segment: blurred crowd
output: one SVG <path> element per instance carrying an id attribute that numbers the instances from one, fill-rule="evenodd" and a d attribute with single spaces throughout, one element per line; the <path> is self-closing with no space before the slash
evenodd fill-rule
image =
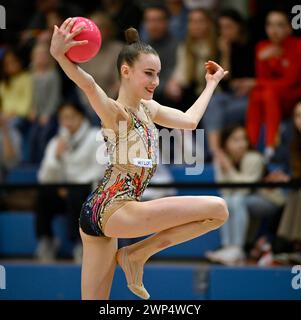
<path id="1" fill-rule="evenodd" d="M 116 61 L 124 42 L 123 31 L 131 25 L 139 30 L 141 39 L 154 47 L 160 56 L 162 67 L 159 86 L 153 98 L 162 104 L 186 111 L 198 97 L 206 86 L 204 63 L 209 60 L 217 61 L 229 74 L 219 85 L 198 128 L 205 128 L 205 160 L 214 166 L 217 182 L 287 182 L 301 178 L 301 39 L 298 30 L 292 29 L 291 2 L 248 0 L 233 1 L 205 0 L 128 1 L 122 0 L 66 1 L 62 0 L 33 0 L 22 3 L 11 1 L 8 10 L 7 29 L 1 34 L 0 51 L 0 183 L 5 183 L 7 175 L 15 167 L 31 164 L 38 167 L 38 181 L 42 184 L 52 183 L 95 184 L 101 179 L 106 165 L 97 163 L 95 154 L 106 148 L 99 129 L 102 124 L 90 107 L 86 97 L 62 72 L 48 52 L 54 24 L 59 25 L 70 16 L 85 16 L 93 20 L 102 32 L 102 47 L 95 58 L 81 65 L 111 98 L 117 98 L 119 83 Z M 265 189 L 244 189 L 219 190 L 229 205 L 230 219 L 221 229 L 221 249 L 205 253 L 208 260 L 228 265 L 245 263 L 247 259 L 261 265 L 301 263 L 301 189 L 284 190 L 279 188 Z M 53 217 L 59 212 L 66 212 L 69 218 L 70 238 L 74 243 L 73 257 L 78 261 L 82 252 L 77 229 L 78 216 L 81 205 L 91 190 L 85 187 L 72 190 L 61 188 L 53 190 L 41 189 L 34 204 L 37 215 L 36 231 L 39 242 L 36 254 L 39 259 L 55 258 L 58 248 L 51 226 Z M 153 181 L 172 182 L 172 175 L 165 166 L 160 166 Z M 175 194 L 175 190 L 156 189 L 145 194 L 148 199 Z"/>

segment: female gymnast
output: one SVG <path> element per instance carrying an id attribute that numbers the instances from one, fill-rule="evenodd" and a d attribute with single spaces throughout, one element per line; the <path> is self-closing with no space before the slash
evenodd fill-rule
<path id="1" fill-rule="evenodd" d="M 164 249 L 195 238 L 220 227 L 228 219 L 228 210 L 225 202 L 222 198 L 211 196 L 173 196 L 147 201 L 139 201 L 156 168 L 156 153 L 158 146 L 158 132 L 154 123 L 170 128 L 195 129 L 200 120 L 217 85 L 227 72 L 213 61 L 205 62 L 207 86 L 192 106 L 185 112 L 162 105 L 152 99 L 155 88 L 159 85 L 160 60 L 156 51 L 150 46 L 140 41 L 137 29 L 130 28 L 125 31 L 127 43 L 120 53 L 117 62 L 121 83 L 118 97 L 116 101 L 108 97 L 104 91 L 95 83 L 94 79 L 66 57 L 65 53 L 73 46 L 86 44 L 87 40 L 75 41 L 74 37 L 82 31 L 82 26 L 71 32 L 75 19 L 69 17 L 59 28 L 55 25 L 50 48 L 51 54 L 58 62 L 66 74 L 86 95 L 92 107 L 101 119 L 104 130 L 115 132 L 118 138 L 128 141 L 128 150 L 121 150 L 121 145 L 108 136 L 106 142 L 111 160 L 108 165 L 103 178 L 96 189 L 89 195 L 82 207 L 79 222 L 79 230 L 83 244 L 82 279 L 82 299 L 109 299 L 113 277 L 117 262 L 125 274 L 128 287 L 135 295 L 147 300 L 150 296 L 143 284 L 143 273 L 144 265 L 151 256 Z M 118 162 L 118 156 L 128 152 L 134 141 L 142 144 L 142 158 L 130 158 L 126 163 Z M 144 236 L 153 235 L 131 245 L 118 249 L 117 238 L 131 238 Z M 126 123 L 125 134 L 119 130 L 120 122 Z"/>

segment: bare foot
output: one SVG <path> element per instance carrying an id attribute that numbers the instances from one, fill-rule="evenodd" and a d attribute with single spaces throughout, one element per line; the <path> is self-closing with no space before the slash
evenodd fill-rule
<path id="1" fill-rule="evenodd" d="M 131 259 L 131 255 L 127 247 L 123 247 L 118 250 L 116 254 L 116 258 L 118 263 L 124 272 L 126 279 L 128 288 L 135 294 L 144 299 L 149 299 L 150 296 L 144 286 L 142 281 L 143 277 L 144 262 L 140 261 L 135 261 Z"/>

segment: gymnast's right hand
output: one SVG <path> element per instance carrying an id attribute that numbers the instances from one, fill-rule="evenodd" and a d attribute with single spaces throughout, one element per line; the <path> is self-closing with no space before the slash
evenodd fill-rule
<path id="1" fill-rule="evenodd" d="M 72 47 L 78 45 L 84 45 L 88 43 L 88 40 L 76 41 L 75 42 L 74 37 L 80 33 L 85 27 L 84 25 L 79 25 L 72 33 L 71 30 L 73 26 L 76 21 L 76 18 L 67 18 L 63 23 L 59 29 L 55 24 L 54 30 L 51 41 L 50 50 L 51 55 L 56 59 L 65 55 L 66 52 Z"/>

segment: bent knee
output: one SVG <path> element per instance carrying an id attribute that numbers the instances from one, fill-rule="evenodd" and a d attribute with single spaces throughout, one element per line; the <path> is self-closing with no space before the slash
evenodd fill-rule
<path id="1" fill-rule="evenodd" d="M 229 215 L 228 207 L 226 201 L 222 198 L 218 197 L 214 197 L 216 198 L 214 199 L 216 208 L 214 218 L 221 221 L 223 225 L 228 219 Z"/>

